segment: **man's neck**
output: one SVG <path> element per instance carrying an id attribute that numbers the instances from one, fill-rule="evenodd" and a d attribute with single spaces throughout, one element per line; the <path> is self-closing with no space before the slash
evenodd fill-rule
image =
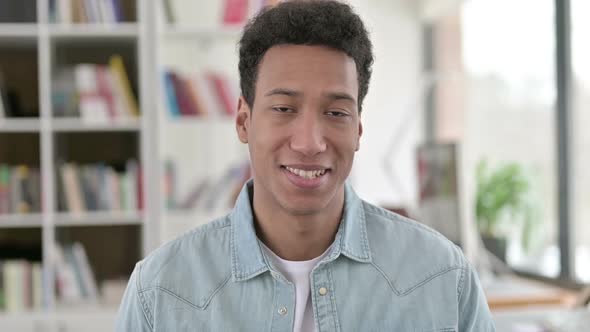
<path id="1" fill-rule="evenodd" d="M 298 261 L 310 260 L 320 256 L 333 242 L 341 220 L 344 206 L 344 193 L 342 192 L 335 197 L 324 210 L 316 214 L 308 215 L 293 215 L 288 213 L 284 209 L 270 208 L 266 205 L 257 202 L 257 196 L 254 195 L 252 204 L 257 235 L 260 240 L 277 255 L 285 260 Z"/>

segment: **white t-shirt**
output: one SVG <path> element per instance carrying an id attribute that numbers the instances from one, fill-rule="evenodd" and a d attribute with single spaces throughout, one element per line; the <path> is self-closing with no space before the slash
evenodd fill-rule
<path id="1" fill-rule="evenodd" d="M 295 285 L 296 298 L 295 303 L 295 311 L 293 332 L 311 332 L 316 331 L 314 321 L 310 288 L 310 274 L 312 270 L 316 265 L 328 252 L 329 248 L 320 256 L 311 260 L 303 261 L 290 261 L 282 259 L 261 242 L 261 246 L 267 257 L 271 260 L 273 264 L 283 276 Z"/>

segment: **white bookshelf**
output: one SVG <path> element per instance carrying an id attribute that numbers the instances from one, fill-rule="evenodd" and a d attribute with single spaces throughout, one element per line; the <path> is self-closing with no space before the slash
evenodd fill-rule
<path id="1" fill-rule="evenodd" d="M 247 146 L 242 144 L 237 140 L 234 117 L 213 112 L 205 116 L 183 117 L 173 117 L 169 113 L 164 89 L 158 89 L 155 95 L 158 109 L 158 142 L 156 152 L 159 160 L 157 164 L 160 168 L 166 160 L 176 160 L 177 194 L 183 198 L 200 179 L 220 179 L 228 167 L 247 160 Z M 237 84 L 238 80 L 238 57 L 236 45 L 241 35 L 241 26 L 223 26 L 213 14 L 208 17 L 202 17 L 206 12 L 220 14 L 220 2 L 183 3 L 186 8 L 183 12 L 193 11 L 197 17 L 190 19 L 186 13 L 179 14 L 179 21 L 172 24 L 166 22 L 162 12 L 154 13 L 155 31 L 154 74 L 157 78 L 157 84 L 162 85 L 162 73 L 166 70 L 171 69 L 188 74 L 192 74 L 210 70 L 222 73 Z M 187 209 L 171 209 L 166 207 L 163 198 L 158 208 L 159 232 L 159 242 L 163 243 L 183 233 L 208 222 L 229 212 L 230 207 L 220 204 L 212 208 L 199 204 L 195 207 Z M 160 175 L 165 171 L 160 169 Z"/>
<path id="2" fill-rule="evenodd" d="M 150 34 L 149 6 L 155 6 L 152 1 L 126 0 L 121 2 L 135 2 L 135 21 L 113 24 L 65 24 L 48 22 L 49 0 L 37 0 L 37 23 L 0 23 L 0 51 L 25 48 L 36 57 L 38 82 L 30 82 L 37 85 L 39 116 L 32 118 L 0 118 L 0 132 L 2 143 L 17 146 L 23 134 L 30 135 L 39 140 L 35 159 L 39 163 L 33 165 L 41 170 L 41 188 L 42 210 L 38 213 L 0 215 L 0 232 L 31 231 L 40 232 L 43 274 L 43 308 L 34 311 L 16 312 L 0 311 L 0 331 L 104 331 L 112 329 L 117 307 L 99 305 L 87 310 L 78 310 L 74 307 L 64 307 L 55 293 L 54 243 L 59 243 L 62 237 L 85 244 L 79 233 L 96 233 L 97 239 L 104 238 L 104 255 L 108 260 L 109 247 L 123 244 L 117 233 L 126 232 L 134 239 L 130 245 L 137 244 L 137 256 L 128 257 L 132 253 L 121 251 L 115 254 L 133 261 L 127 268 L 132 269 L 135 262 L 159 245 L 158 236 L 154 232 L 154 214 L 150 208 L 157 197 L 149 192 L 159 185 L 159 174 L 154 173 L 152 165 L 158 162 L 148 146 L 153 135 L 151 131 L 157 123 L 156 115 L 157 109 L 153 107 L 154 91 L 150 79 L 151 54 L 154 49 L 153 38 Z M 104 136 L 106 142 L 119 139 L 123 145 L 130 137 L 135 143 L 135 152 L 124 159 L 136 159 L 143 169 L 143 187 L 144 211 L 90 211 L 77 214 L 58 210 L 57 188 L 59 181 L 57 161 L 64 156 L 60 155 L 60 145 L 64 142 L 71 144 L 90 135 L 99 143 Z M 101 54 L 118 53 L 124 57 L 126 64 L 131 63 L 134 68 L 125 67 L 134 86 L 141 116 L 137 118 L 101 123 L 86 122 L 78 118 L 54 117 L 51 102 L 52 76 L 57 67 L 83 63 L 105 63 L 109 60 Z M 68 153 L 66 160 L 81 164 L 94 163 L 83 158 L 78 161 L 75 149 L 70 152 L 66 149 Z M 88 153 L 107 153 L 113 146 L 102 146 L 98 144 Z M 88 46 L 99 49 L 96 55 L 83 50 Z M 89 251 L 89 258 L 92 266 L 92 256 Z M 120 276 L 127 277 L 129 270 Z M 5 162 L 0 154 L 0 163 Z M 28 162 L 15 162 L 22 165 Z"/>
<path id="3" fill-rule="evenodd" d="M 139 34 L 139 26 L 135 23 L 100 24 L 65 24 L 53 23 L 48 26 L 49 30 L 49 34 L 52 38 L 65 40 L 72 39 L 86 38 L 117 39 L 131 39 L 138 38 Z"/>
<path id="4" fill-rule="evenodd" d="M 0 38 L 6 37 L 17 38 L 24 38 L 33 40 L 38 37 L 38 25 L 35 23 L 0 23 Z"/>
<path id="5" fill-rule="evenodd" d="M 114 131 L 112 132 L 121 131 L 121 132 L 128 131 L 141 131 L 141 119 L 119 120 L 114 121 L 93 123 L 84 121 L 79 118 L 54 118 L 52 121 L 52 129 L 56 132 L 89 132 Z"/>
<path id="6" fill-rule="evenodd" d="M 17 133 L 36 132 L 40 132 L 40 122 L 38 118 L 3 118 L 5 119 L 0 118 L 0 133 Z"/>
<path id="7" fill-rule="evenodd" d="M 43 217 L 41 213 L 30 213 L 28 214 L 18 214 L 0 215 L 0 229 L 11 228 L 23 228 L 38 227 L 42 227 L 42 219 Z"/>
<path id="8" fill-rule="evenodd" d="M 217 41 L 222 40 L 237 41 L 242 29 L 233 27 L 213 28 L 205 28 L 177 25 L 164 25 L 161 33 L 161 38 L 168 39 L 193 40 L 199 40 Z"/>
<path id="9" fill-rule="evenodd" d="M 135 235 L 140 246 L 138 260 L 163 243 L 197 226 L 229 212 L 229 206 L 218 206 L 214 209 L 198 208 L 179 210 L 167 210 L 161 186 L 164 161 L 168 158 L 178 158 L 179 189 L 186 191 L 185 185 L 198 177 L 219 177 L 229 164 L 247 159 L 247 147 L 237 141 L 233 117 L 225 116 L 171 118 L 165 109 L 161 78 L 164 68 L 170 67 L 194 70 L 213 68 L 237 79 L 237 55 L 236 44 L 240 35 L 240 28 L 225 28 L 221 26 L 203 27 L 179 26 L 163 24 L 159 1 L 125 0 L 136 2 L 136 21 L 116 24 L 66 24 L 49 22 L 49 0 L 37 0 L 37 23 L 0 23 L 0 49 L 20 47 L 34 48 L 37 59 L 39 118 L 0 118 L 0 135 L 10 136 L 11 144 L 20 144 L 11 134 L 37 135 L 39 146 L 36 157 L 42 178 L 42 212 L 31 214 L 0 215 L 0 232 L 21 229 L 39 231 L 41 235 L 43 274 L 43 309 L 31 312 L 0 312 L 0 330 L 37 331 L 102 331 L 111 329 L 116 311 L 112 306 L 97 306 L 85 312 L 63 305 L 56 296 L 53 261 L 55 256 L 54 245 L 65 234 L 74 238 L 81 232 L 90 230 L 103 238 L 105 249 L 117 244 L 112 242 L 120 231 L 130 232 Z M 120 136 L 122 145 L 129 138 L 136 141 L 137 154 L 131 156 L 142 165 L 144 209 L 140 211 L 90 211 L 76 214 L 59 210 L 57 190 L 60 179 L 57 162 L 60 158 L 77 163 L 75 149 L 64 149 L 72 155 L 61 156 L 63 141 L 74 144 L 88 135 L 99 140 Z M 76 64 L 76 53 L 81 53 L 80 62 L 88 63 L 111 51 L 116 54 L 123 48 L 122 55 L 135 66 L 126 70 L 135 83 L 141 116 L 130 120 L 99 123 L 86 122 L 79 118 L 54 117 L 51 103 L 52 75 L 58 66 Z M 97 145 L 88 148 L 89 153 L 104 153 L 118 146 Z M 96 47 L 97 55 L 83 53 L 85 47 Z M 122 250 L 116 254 L 121 257 L 130 254 Z M 206 3 L 194 3 L 199 6 L 210 6 Z"/>
<path id="10" fill-rule="evenodd" d="M 93 211 L 91 212 L 86 212 L 77 214 L 75 213 L 57 213 L 55 216 L 55 226 L 106 226 L 129 225 L 140 225 L 143 221 L 143 214 L 139 211 Z"/>

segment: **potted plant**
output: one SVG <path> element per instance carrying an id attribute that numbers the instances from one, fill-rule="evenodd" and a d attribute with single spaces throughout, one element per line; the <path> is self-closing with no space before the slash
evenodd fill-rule
<path id="1" fill-rule="evenodd" d="M 478 228 L 486 248 L 503 261 L 506 262 L 507 234 L 516 227 L 522 227 L 522 245 L 527 250 L 530 246 L 534 224 L 537 219 L 533 217 L 533 211 L 530 201 L 530 182 L 521 166 L 516 163 L 507 163 L 493 170 L 489 170 L 486 160 L 482 160 L 477 167 L 476 175 L 477 183 L 476 206 L 476 217 Z"/>

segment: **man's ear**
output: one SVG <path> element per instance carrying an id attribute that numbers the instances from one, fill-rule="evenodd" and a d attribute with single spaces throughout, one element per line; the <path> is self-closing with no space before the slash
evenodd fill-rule
<path id="1" fill-rule="evenodd" d="M 250 125 L 251 112 L 250 108 L 245 100 L 243 96 L 240 96 L 238 103 L 238 109 L 236 119 L 236 129 L 238 136 L 239 140 L 243 143 L 248 143 L 248 132 Z"/>
<path id="2" fill-rule="evenodd" d="M 360 147 L 360 140 L 362 136 L 363 132 L 363 127 L 360 115 L 359 114 L 358 129 L 358 135 L 356 144 L 356 148 L 355 151 L 358 151 Z"/>

